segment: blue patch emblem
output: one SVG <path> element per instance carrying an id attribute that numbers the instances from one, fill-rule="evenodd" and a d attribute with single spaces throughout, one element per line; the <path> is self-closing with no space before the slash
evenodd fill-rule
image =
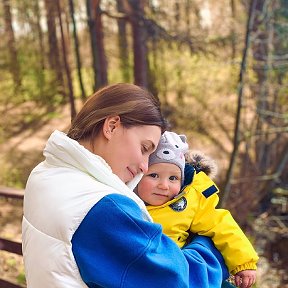
<path id="1" fill-rule="evenodd" d="M 215 185 L 213 185 L 211 186 L 201 193 L 206 197 L 207 198 L 219 190 L 217 188 Z"/>
<path id="2" fill-rule="evenodd" d="M 170 208 L 173 208 L 171 209 L 177 212 L 180 212 L 184 210 L 187 206 L 187 201 L 185 197 L 181 197 L 179 200 L 169 205 Z"/>

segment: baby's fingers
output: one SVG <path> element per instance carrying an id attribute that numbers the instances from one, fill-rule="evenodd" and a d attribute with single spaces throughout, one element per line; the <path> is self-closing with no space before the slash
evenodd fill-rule
<path id="1" fill-rule="evenodd" d="M 235 275 L 235 283 L 237 287 L 242 288 L 249 288 L 254 284 L 256 279 L 252 277 L 242 277 L 238 275 Z"/>
<path id="2" fill-rule="evenodd" d="M 248 277 L 243 277 L 242 280 L 242 284 L 241 282 L 240 288 L 247 288 L 251 287 L 252 283 L 252 278 Z"/>
<path id="3" fill-rule="evenodd" d="M 241 287 L 240 286 L 242 282 L 241 276 L 240 276 L 236 274 L 234 277 L 235 284 L 237 287 Z"/>

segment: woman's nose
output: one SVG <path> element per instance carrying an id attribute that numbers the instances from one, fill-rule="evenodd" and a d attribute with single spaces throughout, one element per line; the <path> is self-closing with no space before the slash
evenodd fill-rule
<path id="1" fill-rule="evenodd" d="M 148 172 L 148 160 L 149 159 L 145 160 L 141 163 L 139 169 L 140 167 L 140 171 L 145 174 Z"/>

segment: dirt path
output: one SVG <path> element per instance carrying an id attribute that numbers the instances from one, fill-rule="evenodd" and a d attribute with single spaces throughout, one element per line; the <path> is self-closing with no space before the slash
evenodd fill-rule
<path id="1" fill-rule="evenodd" d="M 70 118 L 69 107 L 65 106 L 67 107 L 64 108 L 52 118 L 47 121 L 43 121 L 43 126 L 34 128 L 33 124 L 30 129 L 21 131 L 20 133 L 8 139 L 0 145 L 1 156 L 2 155 L 8 152 L 12 149 L 16 149 L 23 152 L 28 151 L 39 150 L 43 149 L 48 137 L 53 131 L 57 129 L 62 131 L 66 131 L 70 124 Z M 7 118 L 14 117 L 11 115 L 7 115 Z"/>

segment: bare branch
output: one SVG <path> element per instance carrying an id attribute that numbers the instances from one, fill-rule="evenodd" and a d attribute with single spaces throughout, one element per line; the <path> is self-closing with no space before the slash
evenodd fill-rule
<path id="1" fill-rule="evenodd" d="M 254 18 L 256 3 L 258 1 L 251 0 L 247 25 L 245 41 L 245 46 L 241 66 L 239 77 L 239 82 L 238 103 L 236 117 L 234 133 L 233 150 L 231 156 L 229 167 L 227 171 L 226 179 L 223 191 L 223 197 L 221 198 L 220 205 L 223 206 L 227 200 L 230 190 L 231 184 L 231 180 L 233 173 L 237 155 L 238 155 L 238 148 L 240 141 L 240 127 L 241 113 L 243 97 L 243 79 L 246 72 L 246 65 L 249 47 L 250 47 L 250 36 L 253 26 Z"/>

